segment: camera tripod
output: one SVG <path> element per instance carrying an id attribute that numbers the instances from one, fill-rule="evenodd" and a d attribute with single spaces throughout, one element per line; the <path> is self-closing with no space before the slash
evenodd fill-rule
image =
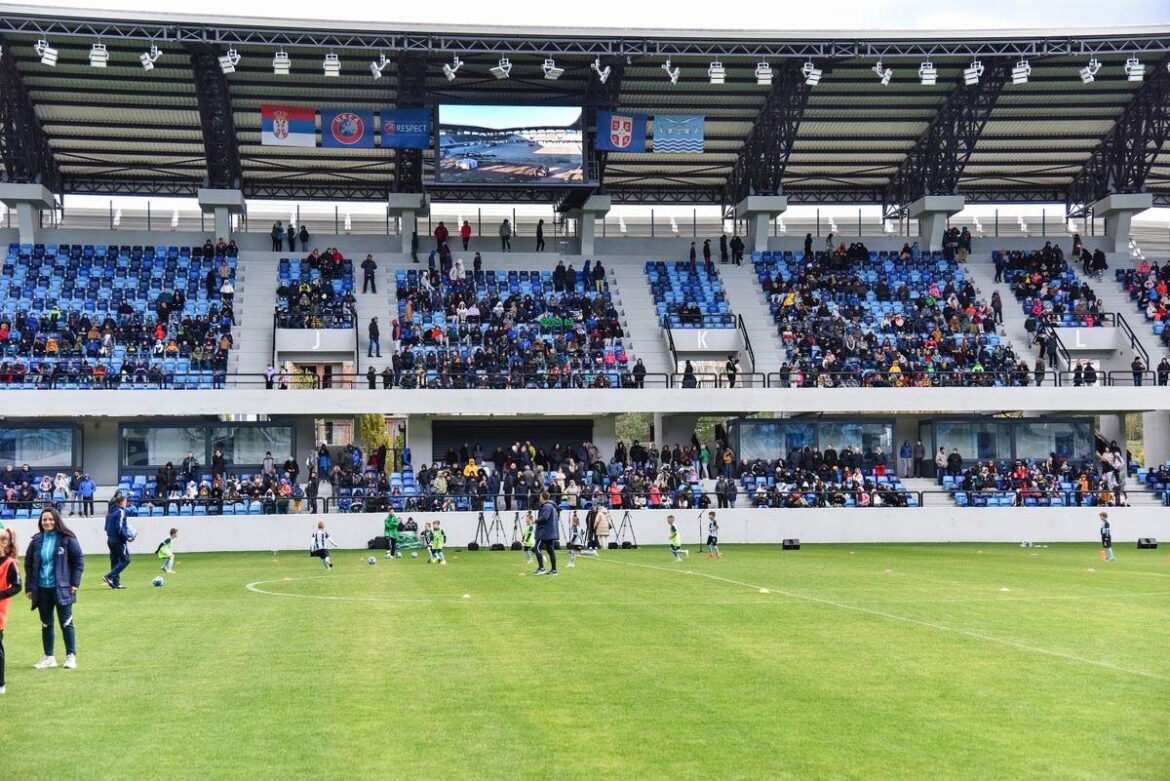
<path id="1" fill-rule="evenodd" d="M 616 536 L 616 543 L 619 548 L 627 547 L 634 548 L 638 547 L 632 522 L 631 513 L 626 509 L 620 522 Z M 628 534 L 629 540 L 625 539 Z"/>
<path id="2" fill-rule="evenodd" d="M 478 550 L 482 548 L 501 550 L 505 548 L 504 540 L 506 536 L 498 510 L 494 512 L 489 526 L 482 511 L 478 513 L 477 527 L 472 545 L 467 546 L 469 550 Z"/>

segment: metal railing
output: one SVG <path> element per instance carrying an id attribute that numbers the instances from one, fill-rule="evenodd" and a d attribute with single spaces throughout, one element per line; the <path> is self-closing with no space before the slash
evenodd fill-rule
<path id="1" fill-rule="evenodd" d="M 757 366 L 755 356 L 742 314 L 737 314 L 737 326 L 743 338 L 746 351 L 751 361 L 751 369 L 753 373 Z"/>

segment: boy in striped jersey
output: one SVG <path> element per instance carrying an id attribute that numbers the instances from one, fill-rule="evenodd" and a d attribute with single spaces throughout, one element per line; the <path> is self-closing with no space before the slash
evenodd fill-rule
<path id="1" fill-rule="evenodd" d="M 432 526 L 430 522 L 425 522 L 422 534 L 420 535 L 421 541 L 426 548 L 428 555 L 428 564 L 434 563 L 435 558 L 435 554 L 433 546 L 433 537 Z"/>
<path id="2" fill-rule="evenodd" d="M 721 554 L 718 547 L 718 541 L 719 527 L 714 510 L 708 513 L 708 536 L 706 542 L 706 546 L 708 551 L 707 558 L 721 559 Z"/>
<path id="3" fill-rule="evenodd" d="M 330 546 L 335 547 L 339 547 L 332 539 L 328 532 L 326 531 L 324 521 L 317 523 L 317 529 L 312 534 L 309 554 L 322 560 L 323 564 L 326 569 L 332 569 L 332 565 L 328 550 Z"/>
<path id="4" fill-rule="evenodd" d="M 575 567 L 575 560 L 578 554 L 584 547 L 582 533 L 576 513 L 574 513 L 571 519 L 570 524 L 568 546 L 570 553 L 569 568 Z"/>

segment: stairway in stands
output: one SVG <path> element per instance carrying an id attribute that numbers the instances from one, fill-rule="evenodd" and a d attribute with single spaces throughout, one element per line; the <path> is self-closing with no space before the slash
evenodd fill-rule
<path id="1" fill-rule="evenodd" d="M 266 368 L 272 360 L 273 314 L 276 297 L 278 253 L 266 252 L 241 252 L 237 260 L 236 289 L 234 308 L 236 323 L 232 330 L 234 345 L 228 360 L 229 387 L 236 375 L 251 375 L 240 379 L 243 387 L 257 387 Z"/>
<path id="2" fill-rule="evenodd" d="M 608 284 L 627 334 L 626 349 L 631 358 L 631 364 L 640 357 L 649 375 L 674 373 L 674 371 L 661 327 L 658 322 L 656 309 L 645 272 L 645 260 L 638 257 L 624 257 L 606 256 L 603 261 L 607 268 Z"/>
<path id="3" fill-rule="evenodd" d="M 1032 345 L 1032 335 L 1025 329 L 1026 317 L 1021 304 L 1006 282 L 996 283 L 993 263 L 989 253 L 972 253 L 965 264 L 959 265 L 965 275 L 975 286 L 980 299 L 990 301 L 994 291 L 998 290 L 1003 304 L 1004 321 L 999 330 L 1001 334 L 1012 347 L 1016 355 L 1024 357 L 1031 369 L 1038 355 L 1036 347 Z"/>
<path id="4" fill-rule="evenodd" d="M 719 273 L 732 313 L 741 316 L 753 349 L 755 360 L 754 372 L 765 374 L 777 372 L 786 353 L 752 264 L 746 261 L 742 266 L 719 265 Z"/>

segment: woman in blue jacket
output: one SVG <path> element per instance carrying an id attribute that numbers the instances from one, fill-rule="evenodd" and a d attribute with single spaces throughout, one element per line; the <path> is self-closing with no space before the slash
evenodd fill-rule
<path id="1" fill-rule="evenodd" d="M 65 668 L 70 669 L 76 668 L 76 645 L 73 621 L 73 607 L 84 567 L 84 558 L 77 537 L 63 522 L 59 513 L 53 506 L 42 509 L 39 522 L 39 532 L 32 537 L 26 553 L 25 564 L 26 589 L 28 596 L 40 613 L 44 658 L 34 666 L 39 670 L 58 666 L 54 655 L 55 633 L 53 625 L 54 609 L 61 627 L 66 649 Z"/>

